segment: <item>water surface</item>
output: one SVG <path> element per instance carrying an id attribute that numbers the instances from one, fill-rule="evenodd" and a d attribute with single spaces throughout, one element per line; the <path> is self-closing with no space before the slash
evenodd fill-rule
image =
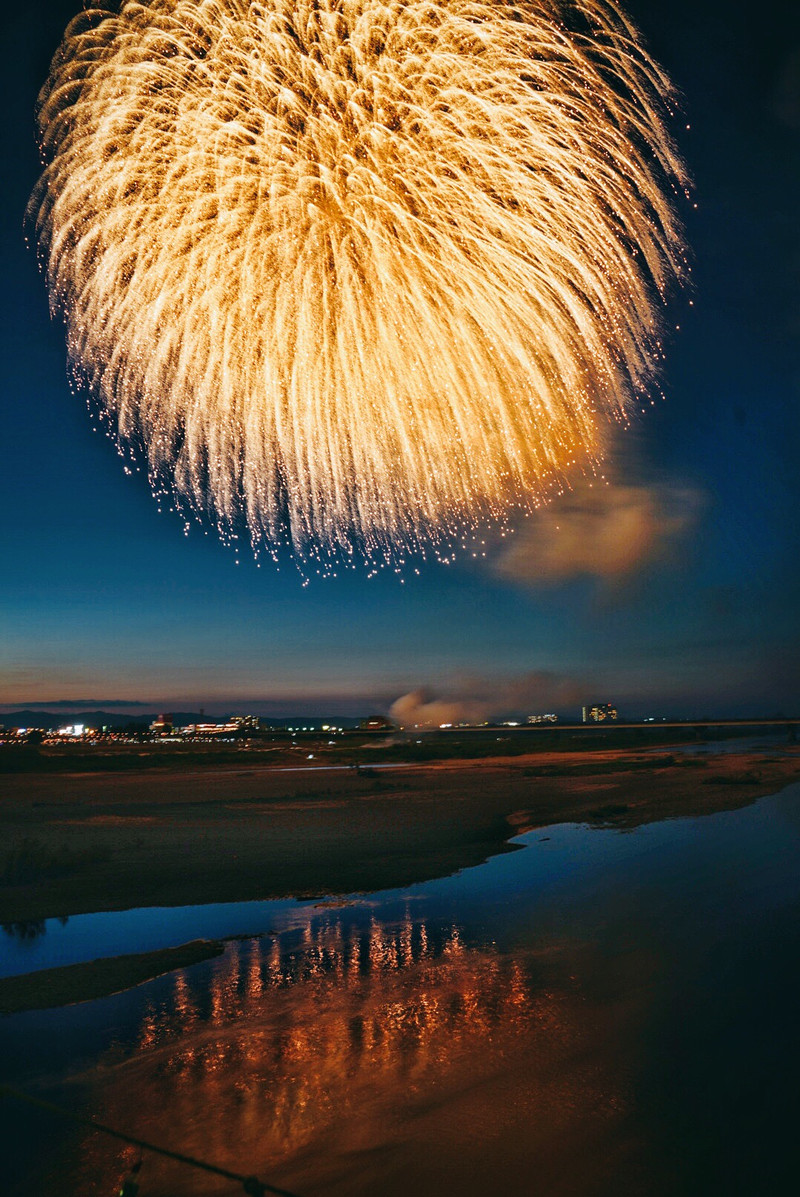
<path id="1" fill-rule="evenodd" d="M 0 1054 L 6 1079 L 148 1139 L 313 1197 L 324 1194 L 560 1194 L 566 1197 L 681 1197 L 792 1192 L 800 1037 L 796 1015 L 800 929 L 800 785 L 744 809 L 696 819 L 671 820 L 625 832 L 567 824 L 520 836 L 520 849 L 441 881 L 351 898 L 348 905 L 268 902 L 89 915 L 2 937 L 2 967 L 6 973 L 177 943 L 199 935 L 261 935 L 228 944 L 225 955 L 100 1002 L 0 1019 Z M 132 1155 L 116 1142 L 5 1102 L 1 1103 L 11 1193 L 23 1197 L 113 1193 Z M 234 1193 L 232 1184 L 147 1155 L 140 1175 L 141 1197 Z"/>

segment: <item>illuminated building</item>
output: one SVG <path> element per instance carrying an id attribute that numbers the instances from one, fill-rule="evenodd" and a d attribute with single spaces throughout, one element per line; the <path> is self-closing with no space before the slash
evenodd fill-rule
<path id="1" fill-rule="evenodd" d="M 260 720 L 257 716 L 251 715 L 235 715 L 230 718 L 229 723 L 234 727 L 240 731 L 250 730 L 255 731 L 260 730 Z"/>
<path id="2" fill-rule="evenodd" d="M 595 704 L 591 706 L 584 706 L 582 709 L 582 721 L 585 723 L 595 722 L 616 721 L 618 717 L 617 709 L 609 703 L 604 704 Z"/>

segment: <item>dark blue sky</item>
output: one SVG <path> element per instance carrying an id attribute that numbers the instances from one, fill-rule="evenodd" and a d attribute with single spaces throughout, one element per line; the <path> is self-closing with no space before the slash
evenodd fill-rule
<path id="1" fill-rule="evenodd" d="M 799 424 L 800 342 L 800 5 L 738 0 L 635 0 L 626 7 L 683 94 L 685 115 L 675 132 L 695 180 L 698 209 L 685 212 L 694 257 L 693 290 L 675 300 L 669 314 L 680 327 L 669 348 L 663 395 L 621 440 L 607 493 L 582 487 L 551 516 L 529 521 L 514 546 L 497 550 L 492 564 L 412 562 L 403 572 L 367 580 L 365 570 L 303 586 L 293 566 L 256 565 L 195 527 L 185 537 L 179 517 L 158 511 L 143 474 L 126 475 L 110 441 L 94 430 L 85 405 L 67 387 L 63 330 L 48 317 L 45 287 L 22 232 L 24 206 L 39 169 L 32 122 L 35 97 L 63 28 L 78 4 L 49 2 L 30 10 L 18 6 L 3 18 L 7 86 L 3 239 L 4 281 L 0 574 L 0 708 L 37 702 L 130 700 L 166 707 L 360 713 L 423 685 L 444 698 L 480 700 L 493 710 L 578 709 L 582 701 L 613 699 L 629 715 L 800 711 Z"/>

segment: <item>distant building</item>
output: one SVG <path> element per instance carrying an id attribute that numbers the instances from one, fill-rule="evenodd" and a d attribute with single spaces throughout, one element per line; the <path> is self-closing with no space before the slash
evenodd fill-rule
<path id="1" fill-rule="evenodd" d="M 232 720 L 223 723 L 201 722 L 190 724 L 184 729 L 187 736 L 192 737 L 205 736 L 209 737 L 220 736 L 230 736 L 240 730 L 240 725 Z"/>
<path id="2" fill-rule="evenodd" d="M 260 721 L 259 717 L 252 715 L 235 715 L 231 717 L 230 722 L 234 727 L 240 731 L 258 731 L 260 728 Z"/>
<path id="3" fill-rule="evenodd" d="M 173 732 L 174 718 L 173 714 L 161 713 L 150 725 L 150 731 L 158 735 L 169 735 Z"/>
<path id="4" fill-rule="evenodd" d="M 527 717 L 527 723 L 535 725 L 546 724 L 553 724 L 557 722 L 558 718 L 557 714 L 553 713 L 546 713 L 544 714 L 532 714 Z"/>
<path id="5" fill-rule="evenodd" d="M 584 723 L 612 721 L 616 721 L 618 717 L 618 713 L 616 708 L 607 702 L 606 704 L 595 704 L 591 706 L 584 706 L 582 709 L 582 719 Z"/>
<path id="6" fill-rule="evenodd" d="M 359 730 L 378 731 L 389 731 L 393 730 L 393 726 L 389 720 L 382 716 L 375 715 L 361 720 L 359 726 Z"/>

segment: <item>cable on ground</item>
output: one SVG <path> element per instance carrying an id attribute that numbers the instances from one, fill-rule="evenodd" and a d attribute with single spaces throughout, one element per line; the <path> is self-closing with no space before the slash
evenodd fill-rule
<path id="1" fill-rule="evenodd" d="M 105 1125 L 91 1117 L 79 1114 L 46 1100 L 32 1096 L 7 1084 L 0 1083 L 0 1093 L 96 1130 L 129 1144 L 187 1165 L 239 1183 L 248 1197 L 266 1197 L 267 1193 L 278 1197 L 298 1197 L 297 1194 L 261 1181 L 256 1176 L 246 1176 L 148 1142 Z"/>

